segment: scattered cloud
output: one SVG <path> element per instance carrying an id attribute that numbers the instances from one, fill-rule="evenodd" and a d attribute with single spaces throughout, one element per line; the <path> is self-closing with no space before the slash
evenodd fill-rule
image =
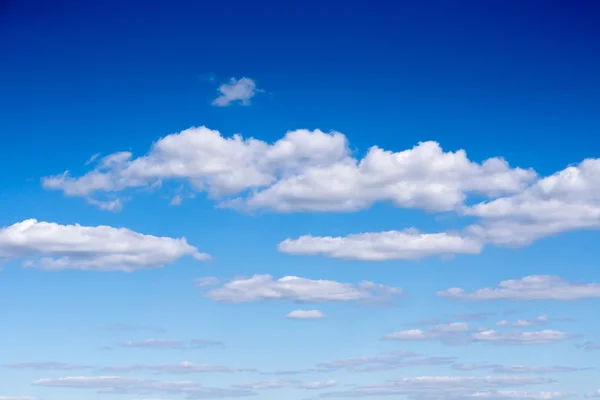
<path id="1" fill-rule="evenodd" d="M 323 237 L 303 236 L 297 239 L 287 239 L 281 242 L 278 247 L 279 251 L 290 254 L 299 255 L 324 255 L 329 257 L 352 260 L 361 260 L 378 261 L 396 259 L 419 259 L 434 256 L 446 256 L 456 254 L 476 254 L 481 252 L 483 246 L 481 242 L 463 237 L 457 234 L 441 233 L 422 233 L 412 228 L 402 231 L 391 231 L 375 233 L 366 233 L 350 235 L 345 237 Z"/>
<path id="2" fill-rule="evenodd" d="M 5 367 L 15 369 L 23 369 L 46 370 L 79 370 L 92 368 L 90 366 L 82 365 L 76 365 L 67 363 L 57 362 L 19 362 L 17 363 L 11 363 L 5 364 Z"/>
<path id="3" fill-rule="evenodd" d="M 325 317 L 325 314 L 318 310 L 295 310 L 291 312 L 286 316 L 289 319 L 321 319 Z"/>
<path id="4" fill-rule="evenodd" d="M 579 348 L 587 350 L 600 350 L 600 343 L 596 343 L 588 341 L 589 342 L 578 343 L 574 345 L 578 348 Z"/>
<path id="5" fill-rule="evenodd" d="M 203 278 L 198 278 L 194 281 L 197 287 L 201 287 L 199 288 L 206 287 L 215 286 L 219 284 L 220 282 L 219 278 L 213 277 L 207 277 Z"/>
<path id="6" fill-rule="evenodd" d="M 575 395 L 569 392 L 531 392 L 508 390 L 494 390 L 474 393 L 469 397 L 476 398 L 482 398 L 498 400 L 510 399 L 521 400 L 550 400 L 567 398 Z"/>
<path id="7" fill-rule="evenodd" d="M 207 254 L 199 252 L 197 248 L 188 244 L 185 238 L 178 239 L 140 234 L 124 228 L 115 228 L 108 226 L 100 226 L 62 225 L 29 219 L 0 229 L 0 260 L 23 259 L 25 267 L 34 267 L 50 271 L 69 269 L 110 271 L 116 270 L 129 272 L 141 269 L 158 268 L 173 262 L 184 256 L 190 256 L 198 260 L 205 260 L 209 258 Z"/>
<path id="8" fill-rule="evenodd" d="M 395 396 L 406 396 L 412 399 L 462 399 L 468 397 L 482 397 L 481 393 L 488 393 L 492 391 L 502 390 L 507 387 L 514 387 L 550 383 L 554 381 L 546 378 L 531 376 L 499 376 L 477 377 L 449 376 L 421 376 L 417 377 L 403 378 L 388 381 L 382 384 L 355 387 L 349 390 L 325 393 L 322 397 L 339 397 L 343 398 L 364 397 L 374 397 L 390 395 Z"/>
<path id="9" fill-rule="evenodd" d="M 250 105 L 250 99 L 258 93 L 263 92 L 263 90 L 257 88 L 255 81 L 249 78 L 244 77 L 240 79 L 231 78 L 229 82 L 221 85 L 218 89 L 220 95 L 211 103 L 216 106 L 230 106 L 233 102 L 238 102 L 242 105 L 246 106 Z"/>
<path id="10" fill-rule="evenodd" d="M 164 339 L 155 339 L 151 338 L 146 340 L 136 341 L 125 341 L 120 344 L 122 347 L 154 349 L 180 349 L 203 348 L 219 346 L 223 346 L 223 342 L 200 338 L 187 341 Z"/>
<path id="11" fill-rule="evenodd" d="M 109 366 L 102 368 L 103 371 L 115 373 L 119 373 L 143 371 L 148 371 L 160 374 L 185 374 L 208 373 L 229 373 L 234 371 L 227 367 L 215 365 L 201 364 L 196 364 L 186 361 L 184 361 L 176 364 L 146 365 L 134 364 L 136 365 Z"/>
<path id="12" fill-rule="evenodd" d="M 458 342 L 463 341 L 465 337 L 464 334 L 469 331 L 469 325 L 464 322 L 453 322 L 436 325 L 427 330 L 414 329 L 399 331 L 388 334 L 383 337 L 386 340 L 421 341 L 434 339 L 449 342 Z"/>
<path id="13" fill-rule="evenodd" d="M 600 398 L 600 389 L 593 391 L 586 394 L 586 397 L 589 398 Z"/>
<path id="14" fill-rule="evenodd" d="M 522 319 L 514 321 L 501 320 L 496 323 L 497 326 L 505 326 L 524 327 L 538 325 L 543 325 L 548 323 L 549 319 L 547 315 L 541 315 L 533 319 Z"/>
<path id="15" fill-rule="evenodd" d="M 454 364 L 451 368 L 462 371 L 487 370 L 492 370 L 493 373 L 504 374 L 540 374 L 563 373 L 574 372 L 591 369 L 589 368 L 561 366 L 535 366 L 513 365 L 483 364 Z"/>
<path id="16" fill-rule="evenodd" d="M 269 381 L 252 382 L 246 383 L 241 383 L 233 385 L 233 387 L 244 389 L 258 390 L 273 389 L 279 389 L 290 386 L 296 381 L 286 380 L 271 380 Z"/>
<path id="17" fill-rule="evenodd" d="M 469 292 L 461 288 L 453 288 L 443 291 L 437 293 L 438 296 L 460 300 L 481 301 L 496 300 L 500 299 L 509 300 L 578 300 L 588 298 L 595 298 L 600 297 L 600 284 L 594 283 L 571 283 L 560 277 L 549 275 L 530 275 L 518 280 L 508 280 L 500 282 L 497 288 L 484 288 Z"/>
<path id="18" fill-rule="evenodd" d="M 160 381 L 132 378 L 127 378 L 112 376 L 69 376 L 71 377 L 53 378 L 45 378 L 33 382 L 33 385 L 48 387 L 78 388 L 97 389 L 99 394 L 104 394 L 113 395 L 117 394 L 138 395 L 152 395 L 156 394 L 179 395 L 185 395 L 188 399 L 221 398 L 253 396 L 257 393 L 249 390 L 216 388 L 203 386 L 199 384 L 187 381 Z"/>
<path id="19" fill-rule="evenodd" d="M 355 372 L 370 372 L 390 370 L 420 366 L 430 366 L 451 364 L 456 361 L 456 357 L 429 357 L 421 358 L 422 354 L 406 351 L 391 351 L 382 356 L 367 356 L 343 359 L 333 361 L 323 362 L 317 365 L 317 367 L 326 370 L 339 370 L 343 369 Z"/>
<path id="20" fill-rule="evenodd" d="M 27 396 L 0 396 L 0 400 L 37 400 L 35 397 Z"/>
<path id="21" fill-rule="evenodd" d="M 286 276 L 275 281 L 271 275 L 254 275 L 253 277 L 234 279 L 228 282 L 221 287 L 210 291 L 204 295 L 215 301 L 231 302 L 238 303 L 268 300 L 287 300 L 301 302 L 355 301 L 356 300 L 372 300 L 402 294 L 401 289 L 365 281 L 358 284 L 344 283 L 327 280 L 314 280 L 292 276 Z"/>
<path id="22" fill-rule="evenodd" d="M 553 330 L 547 330 L 531 332 L 513 331 L 515 332 L 498 332 L 494 330 L 486 330 L 479 332 L 473 333 L 472 337 L 474 341 L 486 342 L 505 345 L 519 345 L 542 344 L 548 344 L 573 338 L 573 335 L 564 332 Z"/>
<path id="23" fill-rule="evenodd" d="M 320 381 L 310 382 L 300 383 L 298 386 L 299 388 L 312 390 L 330 388 L 335 386 L 338 384 L 337 381 L 333 380 L 329 380 L 325 381 Z"/>

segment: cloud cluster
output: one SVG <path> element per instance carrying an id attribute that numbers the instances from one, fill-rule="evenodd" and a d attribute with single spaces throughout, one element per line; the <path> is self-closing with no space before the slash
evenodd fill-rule
<path id="1" fill-rule="evenodd" d="M 336 397 L 345 398 L 391 396 L 406 396 L 412 399 L 461 399 L 475 397 L 485 397 L 493 394 L 497 395 L 507 388 L 540 384 L 547 384 L 553 382 L 551 379 L 533 376 L 496 376 L 480 377 L 458 376 L 421 376 L 415 377 L 395 379 L 379 384 L 355 387 L 349 390 L 325 393 L 323 397 Z M 522 394 L 527 393 L 531 396 L 532 392 L 521 392 Z M 516 398 L 528 398 L 526 397 L 512 397 Z"/>
<path id="2" fill-rule="evenodd" d="M 221 287 L 208 291 L 205 296 L 215 301 L 239 303 L 252 302 L 266 300 L 287 300 L 299 302 L 318 302 L 341 301 L 372 300 L 386 298 L 393 295 L 398 295 L 402 293 L 401 289 L 365 281 L 358 284 L 344 283 L 327 280 L 314 280 L 292 276 L 287 276 L 276 280 L 270 275 L 254 275 L 253 277 L 234 279 L 228 282 Z"/>
<path id="3" fill-rule="evenodd" d="M 184 256 L 190 256 L 198 260 L 205 260 L 209 258 L 208 254 L 199 252 L 197 248 L 188 244 L 185 238 L 178 239 L 140 234 L 127 229 L 102 226 L 91 227 L 78 225 L 63 225 L 29 219 L 0 229 L 0 260 L 23 259 L 24 266 L 50 270 L 76 269 L 87 270 L 116 270 L 129 272 L 141 269 L 157 268 L 175 261 Z"/>
<path id="4" fill-rule="evenodd" d="M 497 300 L 501 299 L 508 300 L 517 300 L 521 301 L 530 300 L 577 300 L 587 298 L 595 298 L 600 297 L 600 284 L 594 283 L 571 283 L 560 277 L 548 275 L 532 275 L 516 280 L 508 280 L 500 282 L 497 288 L 484 288 L 469 292 L 461 288 L 451 288 L 444 291 L 439 291 L 437 296 L 460 300 L 480 301 Z"/>
<path id="5" fill-rule="evenodd" d="M 78 388 L 97 389 L 99 394 L 117 395 L 115 394 L 130 395 L 183 395 L 190 399 L 219 398 L 242 397 L 255 395 L 256 393 L 250 390 L 231 388 L 218 388 L 208 387 L 195 383 L 187 381 L 160 381 L 132 378 L 126 378 L 114 376 L 69 376 L 71 377 L 53 378 L 45 378 L 33 382 L 33 385 L 48 387 Z"/>
<path id="6" fill-rule="evenodd" d="M 432 211 L 446 211 L 455 209 L 463 203 L 469 193 L 488 196 L 522 192 L 536 177 L 535 171 L 510 167 L 502 158 L 491 158 L 480 163 L 470 161 L 464 150 L 445 153 L 437 142 L 423 142 L 412 148 L 397 153 L 373 146 L 361 160 L 353 157 L 346 137 L 338 132 L 325 133 L 319 130 L 298 130 L 287 132 L 284 137 L 271 144 L 253 138 L 245 139 L 238 135 L 223 137 L 220 132 L 199 126 L 166 136 L 157 141 L 146 155 L 136 158 L 129 152 L 117 152 L 96 160 L 97 167 L 80 177 L 72 177 L 68 172 L 43 179 L 44 188 L 62 190 L 67 195 L 88 197 L 95 193 L 109 193 L 137 187 L 147 187 L 164 180 L 185 180 L 198 191 L 205 191 L 214 197 L 227 197 L 226 204 L 284 212 L 297 211 L 354 211 L 367 208 L 376 202 L 390 202 L 399 207 L 426 209 Z M 246 196 L 234 198 L 229 196 L 243 195 L 250 189 Z"/>

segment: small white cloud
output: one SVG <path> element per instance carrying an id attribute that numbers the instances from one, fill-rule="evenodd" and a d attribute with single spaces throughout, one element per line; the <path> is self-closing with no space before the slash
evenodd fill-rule
<path id="1" fill-rule="evenodd" d="M 451 323 L 439 324 L 427 330 L 415 329 L 405 330 L 391 333 L 384 336 L 384 339 L 389 340 L 397 340 L 414 341 L 429 340 L 433 339 L 445 341 L 454 341 L 462 339 L 464 333 L 469 331 L 469 324 L 462 322 L 453 322 Z"/>
<path id="2" fill-rule="evenodd" d="M 239 102 L 243 105 L 246 106 L 250 105 L 250 99 L 256 95 L 256 93 L 263 92 L 263 90 L 257 88 L 255 81 L 249 78 L 244 77 L 240 79 L 231 78 L 229 82 L 221 85 L 218 89 L 220 96 L 215 99 L 212 104 L 216 106 L 228 106 L 235 102 Z"/>
<path id="3" fill-rule="evenodd" d="M 99 226 L 63 225 L 30 219 L 0 229 L 0 260 L 23 259 L 26 267 L 35 267 L 46 270 L 78 269 L 82 270 L 123 271 L 129 272 L 141 269 L 158 268 L 173 262 L 184 256 L 191 256 L 197 260 L 208 260 L 209 254 L 199 252 L 197 248 L 188 244 L 185 238 L 178 239 L 140 234 L 124 228 L 115 228 L 108 226 Z"/>
<path id="4" fill-rule="evenodd" d="M 477 341 L 487 342 L 496 344 L 513 345 L 549 344 L 572 338 L 573 335 L 564 332 L 553 330 L 547 330 L 531 332 L 522 332 L 518 331 L 512 332 L 498 332 L 494 330 L 486 330 L 479 332 L 473 333 L 472 338 Z"/>
<path id="5" fill-rule="evenodd" d="M 518 280 L 508 280 L 500 282 L 497 288 L 485 288 L 476 290 L 470 293 L 461 288 L 451 288 L 447 290 L 438 292 L 437 296 L 461 300 L 482 301 L 503 299 L 508 300 L 575 300 L 600 297 L 600 284 L 594 283 L 587 284 L 583 283 L 571 283 L 557 276 L 545 275 L 531 275 Z"/>
<path id="6" fill-rule="evenodd" d="M 233 385 L 233 387 L 244 389 L 258 390 L 273 389 L 278 389 L 290 386 L 294 383 L 294 381 L 288 380 L 273 380 L 269 381 L 265 381 L 244 383 L 242 383 Z"/>
<path id="7" fill-rule="evenodd" d="M 35 397 L 27 396 L 0 396 L 0 400 L 37 400 Z"/>
<path id="8" fill-rule="evenodd" d="M 197 287 L 201 287 L 199 288 L 206 287 L 215 286 L 219 284 L 220 282 L 219 278 L 213 277 L 207 277 L 203 278 L 198 278 L 194 281 Z"/>
<path id="9" fill-rule="evenodd" d="M 18 363 L 9 363 L 4 366 L 8 368 L 19 369 L 50 370 L 73 370 L 88 369 L 92 367 L 83 365 L 76 365 L 67 363 L 57 362 L 20 362 Z"/>
<path id="10" fill-rule="evenodd" d="M 125 341 L 120 344 L 122 347 L 154 349 L 168 349 L 201 348 L 219 346 L 223 346 L 223 343 L 218 341 L 201 338 L 194 339 L 186 341 L 163 339 L 155 339 L 152 338 L 140 341 Z"/>
<path id="11" fill-rule="evenodd" d="M 302 302 L 354 301 L 359 300 L 375 300 L 402 293 L 401 289 L 365 281 L 358 284 L 344 283 L 327 280 L 314 280 L 292 276 L 286 276 L 275 281 L 271 275 L 255 275 L 250 278 L 233 279 L 221 287 L 207 292 L 206 297 L 216 301 L 240 303 L 267 300 L 288 300 Z"/>
<path id="12" fill-rule="evenodd" d="M 290 319 L 320 319 L 325 317 L 325 314 L 318 310 L 295 310 L 291 312 L 286 316 L 286 317 Z"/>
<path id="13" fill-rule="evenodd" d="M 310 389 L 312 390 L 317 389 L 321 389 L 330 388 L 335 386 L 338 384 L 337 381 L 333 380 L 327 380 L 329 381 L 314 382 L 310 382 L 300 383 L 297 387 L 304 389 Z"/>
<path id="14" fill-rule="evenodd" d="M 502 320 L 496 323 L 497 326 L 506 326 L 523 327 L 546 324 L 549 320 L 548 315 L 541 315 L 533 319 L 522 319 L 514 321 Z"/>
<path id="15" fill-rule="evenodd" d="M 600 389 L 593 391 L 586 394 L 586 397 L 589 398 L 600 398 Z"/>
<path id="16" fill-rule="evenodd" d="M 301 255 L 323 255 L 335 258 L 355 260 L 378 261 L 396 259 L 419 259 L 434 256 L 441 256 L 457 254 L 476 254 L 481 252 L 483 244 L 479 241 L 448 233 L 436 233 L 430 234 L 422 233 L 412 228 L 402 231 L 391 231 L 375 233 L 366 233 L 350 235 L 345 237 L 323 237 L 303 236 L 297 239 L 287 239 L 281 242 L 278 247 L 279 251 L 290 254 Z"/>

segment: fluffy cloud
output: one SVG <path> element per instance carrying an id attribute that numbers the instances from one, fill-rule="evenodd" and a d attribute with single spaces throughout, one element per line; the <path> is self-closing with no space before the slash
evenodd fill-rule
<path id="1" fill-rule="evenodd" d="M 130 188 L 147 188 L 166 180 L 185 180 L 194 189 L 208 193 L 211 197 L 221 199 L 221 205 L 251 209 L 268 209 L 281 212 L 304 211 L 354 211 L 367 208 L 377 202 L 390 202 L 399 207 L 423 209 L 433 211 L 445 211 L 457 209 L 471 192 L 483 197 L 522 192 L 536 176 L 534 171 L 510 167 L 502 158 L 492 158 L 480 163 L 471 162 L 464 151 L 444 152 L 437 142 L 423 142 L 412 148 L 397 153 L 373 146 L 361 160 L 353 157 L 346 137 L 338 132 L 325 133 L 319 130 L 298 130 L 287 132 L 284 137 L 271 144 L 257 139 L 245 139 L 238 135 L 224 137 L 217 131 L 202 126 L 166 136 L 157 141 L 146 155 L 136 158 L 129 152 L 119 152 L 97 159 L 94 169 L 79 177 L 72 177 L 68 171 L 59 175 L 43 178 L 44 188 L 62 190 L 66 195 L 88 197 L 97 194 L 111 194 Z"/>
<path id="2" fill-rule="evenodd" d="M 292 276 L 286 276 L 275 281 L 271 275 L 255 275 L 250 278 L 243 278 L 231 280 L 221 287 L 207 292 L 206 297 L 216 301 L 232 302 L 237 303 L 279 299 L 303 302 L 349 301 L 358 300 L 371 300 L 384 298 L 388 296 L 402 294 L 400 289 L 364 281 L 356 285 L 352 284 L 326 280 L 314 280 Z"/>
<path id="3" fill-rule="evenodd" d="M 278 248 L 281 252 L 298 255 L 314 255 L 319 254 L 331 257 L 352 260 L 367 260 L 376 261 L 396 259 L 418 259 L 433 256 L 440 256 L 456 254 L 476 254 L 481 252 L 483 244 L 479 241 L 464 237 L 457 234 L 441 233 L 422 233 L 415 229 L 408 229 L 403 231 L 390 231 L 384 232 L 355 234 L 344 237 L 323 237 L 303 236 L 297 239 L 287 239 L 280 243 Z"/>
<path id="4" fill-rule="evenodd" d="M 333 380 L 328 380 L 326 381 L 320 381 L 310 382 L 300 383 L 298 386 L 299 388 L 312 390 L 319 389 L 323 389 L 333 387 L 337 385 L 337 381 Z"/>
<path id="5" fill-rule="evenodd" d="M 295 310 L 291 312 L 286 316 L 286 317 L 290 319 L 320 319 L 325 317 L 325 314 L 318 310 Z"/>
<path id="6" fill-rule="evenodd" d="M 70 376 L 72 377 L 52 378 L 47 378 L 34 381 L 32 385 L 48 387 L 80 388 L 97 389 L 99 394 L 154 395 L 152 394 L 184 395 L 191 399 L 218 398 L 239 397 L 256 395 L 254 391 L 239 389 L 228 389 L 207 387 L 188 381 L 160 381 L 131 378 L 125 378 L 113 376 Z"/>
<path id="7" fill-rule="evenodd" d="M 479 393 L 500 390 L 507 387 L 514 387 L 550 383 L 554 381 L 546 378 L 531 376 L 499 376 L 477 377 L 447 376 L 421 376 L 391 380 L 382 384 L 355 387 L 350 390 L 326 393 L 322 397 L 339 397 L 343 398 L 360 397 L 376 397 L 389 395 L 396 396 L 406 396 L 410 398 L 461 399 L 467 397 L 477 397 Z"/>
<path id="8" fill-rule="evenodd" d="M 250 105 L 250 99 L 255 96 L 255 94 L 263 91 L 257 88 L 255 81 L 249 78 L 244 77 L 240 79 L 231 78 L 229 83 L 223 84 L 218 88 L 220 95 L 211 103 L 216 106 L 228 106 L 235 102 L 238 102 L 245 106 Z"/>
<path id="9" fill-rule="evenodd" d="M 523 192 L 474 205 L 464 210 L 465 214 L 479 217 L 485 220 L 480 224 L 474 225 L 470 229 L 473 234 L 489 242 L 506 245 L 524 245 L 542 237 L 570 230 L 600 228 L 600 159 L 587 159 L 577 165 L 570 166 L 563 170 L 537 181 Z"/>
<path id="10" fill-rule="evenodd" d="M 533 319 L 523 319 L 514 321 L 502 320 L 496 323 L 497 326 L 509 326 L 522 327 L 546 324 L 549 320 L 547 315 L 541 315 Z"/>
<path id="11" fill-rule="evenodd" d="M 199 252 L 197 248 L 188 244 L 185 238 L 178 239 L 140 234 L 124 228 L 115 228 L 108 226 L 91 227 L 78 225 L 63 225 L 30 219 L 0 229 L 0 260 L 23 259 L 25 266 L 32 266 L 47 270 L 79 269 L 84 270 L 117 270 L 129 272 L 141 269 L 158 268 L 187 255 L 199 260 L 205 260 L 209 258 L 207 254 Z"/>
<path id="12" fill-rule="evenodd" d="M 499 332 L 492 330 L 486 330 L 472 334 L 472 338 L 476 341 L 487 342 L 496 344 L 515 345 L 546 344 L 553 343 L 572 338 L 573 335 L 564 332 L 552 330 L 547 330 L 532 332 L 522 332 L 518 331 L 512 332 Z"/>
<path id="13" fill-rule="evenodd" d="M 545 275 L 531 275 L 518 280 L 508 280 L 500 282 L 497 288 L 485 288 L 476 290 L 470 293 L 460 288 L 453 288 L 443 291 L 437 292 L 438 296 L 461 300 L 481 301 L 502 299 L 509 300 L 577 300 L 587 298 L 595 298 L 600 297 L 600 284 L 594 283 L 587 284 L 581 283 L 571 283 L 557 276 Z"/>

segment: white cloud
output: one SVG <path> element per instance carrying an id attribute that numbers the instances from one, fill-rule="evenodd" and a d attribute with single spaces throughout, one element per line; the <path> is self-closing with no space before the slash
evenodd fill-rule
<path id="1" fill-rule="evenodd" d="M 179 363 L 173 364 L 149 365 L 134 364 L 136 365 L 109 366 L 105 367 L 101 370 L 116 373 L 114 372 L 124 373 L 122 372 L 145 371 L 151 371 L 155 373 L 172 374 L 185 374 L 208 373 L 226 373 L 233 372 L 233 370 L 227 367 L 215 365 L 203 364 L 196 364 L 188 361 L 184 361 Z"/>
<path id="2" fill-rule="evenodd" d="M 506 326 L 523 327 L 546 324 L 549 320 L 547 315 L 541 315 L 533 319 L 522 319 L 514 321 L 502 320 L 496 323 L 497 326 Z"/>
<path id="3" fill-rule="evenodd" d="M 291 312 L 286 316 L 286 317 L 290 319 L 320 319 L 325 317 L 325 314 L 318 310 L 295 310 Z"/>
<path id="4" fill-rule="evenodd" d="M 364 281 L 358 284 L 344 283 L 326 280 L 314 280 L 292 276 L 286 276 L 275 281 L 271 275 L 254 275 L 253 277 L 234 279 L 228 282 L 221 287 L 207 292 L 205 296 L 213 300 L 238 303 L 278 299 L 305 302 L 349 301 L 360 300 L 372 300 L 384 298 L 388 296 L 401 294 L 401 289 Z"/>
<path id="5" fill-rule="evenodd" d="M 579 343 L 578 343 L 575 345 L 577 348 L 581 348 L 587 350 L 600 350 L 600 343 L 596 343 L 588 341 L 589 342 Z"/>
<path id="6" fill-rule="evenodd" d="M 321 254 L 329 257 L 353 260 L 365 260 L 376 261 L 396 259 L 418 259 L 433 256 L 440 256 L 456 254 L 476 254 L 481 252 L 483 244 L 479 241 L 463 237 L 457 234 L 443 233 L 422 233 L 412 228 L 402 231 L 390 231 L 384 232 L 355 234 L 344 237 L 314 237 L 309 235 L 294 239 L 286 239 L 279 244 L 278 248 L 281 252 L 298 255 L 312 255 Z"/>
<path id="7" fill-rule="evenodd" d="M 492 330 L 487 330 L 479 332 L 473 333 L 472 338 L 477 341 L 487 342 L 496 344 L 515 345 L 546 344 L 553 343 L 572 338 L 573 335 L 564 332 L 553 330 L 547 330 L 532 332 L 522 332 L 518 331 L 512 332 L 499 332 Z"/>
<path id="8" fill-rule="evenodd" d="M 456 370 L 467 371 L 480 370 L 487 369 L 499 374 L 529 374 L 562 373 L 575 372 L 589 369 L 590 368 L 585 368 L 561 366 L 536 366 L 514 365 L 482 364 L 455 364 L 451 367 Z"/>
<path id="9" fill-rule="evenodd" d="M 278 389 L 290 386 L 294 383 L 294 381 L 286 380 L 273 380 L 269 381 L 253 382 L 246 383 L 242 383 L 233 385 L 233 387 L 244 389 L 260 390 L 271 389 Z"/>
<path id="10" fill-rule="evenodd" d="M 356 372 L 371 372 L 389 370 L 419 366 L 428 366 L 452 364 L 457 359 L 453 357 L 438 357 L 414 358 L 423 356 L 421 354 L 407 351 L 388 351 L 385 356 L 367 356 L 343 359 L 319 363 L 316 367 L 327 370 L 336 370 L 345 369 Z"/>
<path id="11" fill-rule="evenodd" d="M 74 370 L 87 369 L 91 367 L 83 365 L 76 365 L 67 363 L 57 362 L 20 362 L 16 363 L 9 363 L 4 365 L 8 368 L 19 369 L 23 369 L 46 370 Z"/>
<path id="12" fill-rule="evenodd" d="M 586 394 L 586 397 L 589 398 L 600 398 L 600 389 L 593 391 Z"/>
<path id="13" fill-rule="evenodd" d="M 384 339 L 389 340 L 419 341 L 424 340 L 429 340 L 433 339 L 445 341 L 455 341 L 464 340 L 464 333 L 469 332 L 469 324 L 462 322 L 452 322 L 437 325 L 427 330 L 414 329 L 399 331 L 388 334 L 384 336 Z"/>
<path id="14" fill-rule="evenodd" d="M 335 386 L 338 384 L 337 381 L 333 380 L 328 380 L 327 381 L 323 381 L 309 382 L 301 383 L 297 386 L 300 388 L 305 389 L 315 390 L 313 389 L 321 389 L 330 388 Z"/>
<path id="15" fill-rule="evenodd" d="M 70 376 L 72 377 L 52 378 L 45 378 L 33 382 L 33 385 L 48 387 L 80 388 L 97 389 L 99 394 L 113 394 L 147 395 L 160 394 L 185 395 L 188 399 L 220 398 L 250 396 L 255 395 L 255 392 L 248 390 L 215 388 L 203 386 L 199 384 L 187 381 L 160 381 L 131 378 L 125 378 L 113 376 Z"/>
<path id="16" fill-rule="evenodd" d="M 526 245 L 539 238 L 557 233 L 581 229 L 600 228 L 600 159 L 587 159 L 577 165 L 570 166 L 563 170 L 537 181 L 523 192 L 477 204 L 464 210 L 465 214 L 479 217 L 485 220 L 481 223 L 470 227 L 471 233 L 489 242 L 505 245 Z"/>
<path id="17" fill-rule="evenodd" d="M 30 219 L 0 229 L 0 260 L 24 259 L 24 266 L 32 266 L 47 270 L 79 269 L 84 270 L 117 270 L 129 272 L 140 269 L 157 268 L 175 261 L 183 256 L 191 256 L 198 260 L 205 260 L 209 258 L 207 254 L 199 252 L 197 248 L 188 244 L 185 238 L 178 239 L 140 234 L 124 228 L 115 228 L 108 226 L 91 227 L 78 225 L 63 225 Z"/>
<path id="18" fill-rule="evenodd" d="M 223 343 L 218 341 L 208 339 L 200 338 L 184 341 L 168 339 L 157 339 L 151 338 L 146 340 L 136 341 L 125 341 L 120 344 L 122 347 L 156 349 L 178 349 L 201 348 L 219 346 L 223 346 Z"/>
<path id="19" fill-rule="evenodd" d="M 416 399 L 460 399 L 473 396 L 484 391 L 497 390 L 502 390 L 507 387 L 514 387 L 550 383 L 554 381 L 546 378 L 531 376 L 499 376 L 477 377 L 449 376 L 420 376 L 416 377 L 394 379 L 384 383 L 364 386 L 358 386 L 346 391 L 331 392 L 321 395 L 325 397 L 339 397 L 343 398 L 362 397 L 376 397 L 389 395 L 400 396 L 405 396 Z"/>
<path id="20" fill-rule="evenodd" d="M 560 277 L 548 275 L 531 275 L 518 280 L 508 280 L 500 282 L 497 288 L 485 288 L 476 290 L 473 292 L 468 292 L 460 288 L 453 288 L 443 291 L 437 292 L 438 296 L 461 300 L 481 301 L 502 299 L 509 300 L 577 300 L 587 298 L 595 298 L 600 297 L 600 284 L 594 283 L 587 284 L 581 283 L 571 283 Z"/>
<path id="21" fill-rule="evenodd" d="M 423 142 L 410 149 L 398 152 L 372 147 L 362 159 L 354 158 L 346 137 L 338 132 L 325 133 L 319 130 L 298 130 L 287 132 L 284 137 L 271 144 L 257 139 L 245 139 L 238 135 L 224 137 L 217 131 L 198 126 L 164 137 L 157 141 L 146 155 L 136 158 L 129 152 L 117 152 L 101 158 L 92 170 L 79 177 L 73 177 L 68 172 L 43 179 L 44 188 L 62 190 L 66 195 L 88 197 L 97 194 L 112 194 L 130 188 L 147 188 L 158 182 L 169 180 L 187 181 L 191 187 L 221 201 L 220 205 L 250 209 L 267 209 L 281 212 L 304 211 L 327 211 L 340 212 L 364 209 L 377 202 L 390 202 L 399 207 L 424 209 L 431 211 L 447 211 L 457 209 L 470 193 L 491 197 L 506 193 L 519 193 L 537 176 L 533 171 L 510 167 L 501 158 L 491 158 L 480 164 L 470 161 L 464 151 L 444 152 L 437 142 Z"/>
<path id="22" fill-rule="evenodd" d="M 245 106 L 250 105 L 250 99 L 255 96 L 255 94 L 264 91 L 257 88 L 255 81 L 249 78 L 244 77 L 240 79 L 231 78 L 229 82 L 221 85 L 218 89 L 220 95 L 211 103 L 216 106 L 229 106 L 234 102 L 238 102 Z"/>
<path id="23" fill-rule="evenodd" d="M 27 396 L 0 396 L 0 400 L 36 400 L 36 398 L 35 397 Z"/>
<path id="24" fill-rule="evenodd" d="M 477 398 L 507 400 L 513 399 L 518 400 L 546 400 L 561 399 L 573 396 L 573 394 L 568 392 L 531 392 L 508 390 L 499 390 L 497 391 L 487 391 L 474 393 L 469 397 Z"/>

